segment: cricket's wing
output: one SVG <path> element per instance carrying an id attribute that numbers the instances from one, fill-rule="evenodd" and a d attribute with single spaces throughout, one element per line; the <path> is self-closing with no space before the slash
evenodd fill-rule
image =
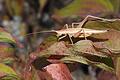
<path id="1" fill-rule="evenodd" d="M 81 38 L 91 36 L 93 34 L 99 34 L 108 32 L 108 30 L 97 30 L 93 29 L 81 28 L 81 30 L 74 34 L 74 37 L 80 37 Z"/>

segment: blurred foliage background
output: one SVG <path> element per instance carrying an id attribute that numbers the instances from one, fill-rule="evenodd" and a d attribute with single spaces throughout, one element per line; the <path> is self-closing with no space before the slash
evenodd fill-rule
<path id="1" fill-rule="evenodd" d="M 120 16 L 120 0 L 0 0 L 0 27 L 3 27 L 9 32 L 24 46 L 19 49 L 18 52 L 19 53 L 27 54 L 32 51 L 36 49 L 44 39 L 46 37 L 51 34 L 49 33 L 37 34 L 26 36 L 26 35 L 31 33 L 43 31 L 43 30 L 60 29 L 64 26 L 65 23 L 70 24 L 73 22 L 79 22 L 84 19 L 87 15 L 92 15 L 107 18 L 119 18 Z M 87 73 L 89 71 L 83 70 Z M 82 67 L 84 65 L 80 65 L 82 69 Z M 83 69 L 86 67 L 85 65 Z M 75 73 L 72 74 L 75 76 L 77 76 L 73 74 Z M 81 75 L 83 74 L 82 72 Z"/>

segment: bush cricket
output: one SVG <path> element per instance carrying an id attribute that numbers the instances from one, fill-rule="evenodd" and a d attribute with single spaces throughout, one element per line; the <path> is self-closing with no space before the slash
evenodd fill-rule
<path id="1" fill-rule="evenodd" d="M 66 29 L 57 30 L 43 31 L 32 33 L 31 33 L 27 35 L 40 33 L 47 32 L 53 32 L 57 33 L 57 37 L 59 37 L 59 40 L 67 36 L 68 35 L 72 44 L 73 44 L 73 41 L 71 37 L 77 37 L 82 38 L 83 36 L 86 40 L 86 37 L 90 36 L 92 34 L 98 34 L 107 32 L 109 30 L 99 30 L 84 28 L 82 28 L 83 26 L 89 19 L 90 18 L 97 20 L 108 21 L 115 21 L 120 19 L 106 19 L 94 16 L 90 15 L 86 16 L 88 17 L 84 17 L 86 18 L 82 21 L 78 23 L 72 23 L 72 27 L 70 29 L 68 25 L 69 24 L 65 24 Z M 75 24 L 79 24 L 78 25 L 75 29 L 74 27 Z M 65 35 L 64 36 L 60 37 L 61 35 Z"/>

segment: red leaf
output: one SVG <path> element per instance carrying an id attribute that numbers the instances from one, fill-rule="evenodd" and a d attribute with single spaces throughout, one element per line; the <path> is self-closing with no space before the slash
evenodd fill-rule
<path id="1" fill-rule="evenodd" d="M 6 76 L 7 74 L 3 72 L 0 72 L 0 78 Z"/>
<path id="2" fill-rule="evenodd" d="M 117 80 L 115 74 L 105 71 L 101 71 L 98 76 L 97 80 Z"/>
<path id="3" fill-rule="evenodd" d="M 53 64 L 49 65 L 46 67 L 44 68 L 46 69 L 48 73 L 52 75 L 53 80 L 72 80 L 72 78 L 69 70 L 65 64 L 59 63 L 61 64 Z"/>

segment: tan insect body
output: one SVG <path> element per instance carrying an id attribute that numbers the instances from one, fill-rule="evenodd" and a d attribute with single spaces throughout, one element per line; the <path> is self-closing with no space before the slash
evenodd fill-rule
<path id="1" fill-rule="evenodd" d="M 62 29 L 62 30 L 57 30 L 57 31 L 55 31 L 57 34 L 74 34 L 80 31 L 80 33 L 84 33 L 85 32 L 86 33 L 92 34 L 93 33 L 97 34 L 97 33 L 104 33 L 107 32 L 107 30 L 94 30 L 94 29 L 87 29 L 87 28 L 69 28 L 69 29 Z M 82 29 L 82 30 L 81 29 Z M 80 30 L 81 30 L 81 31 Z M 84 31 L 83 31 L 84 30 Z"/>

